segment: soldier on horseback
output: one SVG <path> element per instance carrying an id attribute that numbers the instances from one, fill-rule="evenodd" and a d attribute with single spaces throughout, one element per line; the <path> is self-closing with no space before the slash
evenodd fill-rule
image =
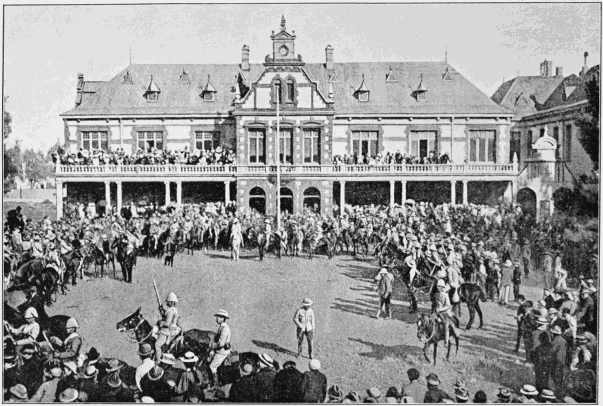
<path id="1" fill-rule="evenodd" d="M 213 385 L 214 389 L 219 387 L 218 376 L 217 369 L 231 353 L 231 332 L 229 326 L 226 324 L 226 320 L 230 318 L 228 312 L 225 310 L 221 309 L 214 315 L 216 318 L 216 322 L 219 326 L 218 330 L 215 336 L 209 356 L 210 362 L 209 367 L 212 374 Z"/>
<path id="2" fill-rule="evenodd" d="M 31 307 L 25 311 L 24 318 L 27 323 L 17 329 L 9 325 L 6 321 L 4 322 L 10 332 L 14 337 L 14 344 L 17 346 L 22 346 L 36 343 L 40 332 L 40 326 L 38 323 L 38 314 L 35 308 Z"/>
<path id="3" fill-rule="evenodd" d="M 162 351 L 162 347 L 165 345 L 169 345 L 172 339 L 178 335 L 181 331 L 179 324 L 180 317 L 176 306 L 178 302 L 178 298 L 174 292 L 170 292 L 166 299 L 166 303 L 167 309 L 164 310 L 163 306 L 159 307 L 162 318 L 159 322 L 159 336 L 155 343 L 155 352 L 157 361 L 161 359 Z"/>
<path id="4" fill-rule="evenodd" d="M 105 257 L 105 260 L 109 263 L 112 252 L 111 247 L 111 245 L 106 234 L 102 234 L 101 238 L 102 240 L 102 251 Z"/>
<path id="5" fill-rule="evenodd" d="M 264 234 L 265 235 L 264 248 L 267 251 L 269 247 L 270 241 L 273 237 L 273 235 L 271 223 L 269 219 L 265 219 Z"/>
<path id="6" fill-rule="evenodd" d="M 67 336 L 64 341 L 55 336 L 51 336 L 49 339 L 50 343 L 59 348 L 54 350 L 54 357 L 58 358 L 64 362 L 71 361 L 77 361 L 82 344 L 82 340 L 76 330 L 80 327 L 74 318 L 69 318 L 65 325 Z"/>

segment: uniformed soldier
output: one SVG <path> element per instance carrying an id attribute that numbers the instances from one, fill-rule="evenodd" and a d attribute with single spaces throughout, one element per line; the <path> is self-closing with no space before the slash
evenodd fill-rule
<path id="1" fill-rule="evenodd" d="M 269 219 L 265 219 L 264 233 L 265 237 L 265 247 L 263 247 L 267 250 L 269 246 L 269 244 L 273 234 L 272 229 L 271 223 Z"/>
<path id="2" fill-rule="evenodd" d="M 33 238 L 33 242 L 31 248 L 31 256 L 34 258 L 42 258 L 44 255 L 44 248 L 41 242 L 41 238 L 37 233 Z"/>
<path id="3" fill-rule="evenodd" d="M 9 325 L 5 321 L 5 324 L 9 327 L 9 331 L 15 336 L 15 346 L 23 346 L 29 344 L 34 344 L 37 340 L 40 333 L 40 326 L 37 321 L 38 317 L 38 314 L 35 308 L 31 307 L 25 311 L 24 317 L 26 322 L 27 323 L 17 329 Z"/>
<path id="4" fill-rule="evenodd" d="M 76 330 L 80 327 L 74 318 L 69 318 L 66 323 L 67 338 L 62 342 L 58 337 L 54 336 L 50 337 L 49 341 L 56 347 L 60 347 L 60 350 L 55 350 L 54 353 L 55 358 L 60 358 L 63 362 L 72 361 L 78 362 L 77 361 L 82 344 L 82 340 Z"/>
<path id="5" fill-rule="evenodd" d="M 449 342 L 449 330 L 451 326 L 454 328 L 450 322 L 452 315 L 451 304 L 449 294 L 445 291 L 446 287 L 446 283 L 443 279 L 439 279 L 437 283 L 437 293 L 435 296 L 434 313 L 438 315 L 444 324 L 445 330 L 445 334 L 444 345 L 447 345 Z"/>
<path id="6" fill-rule="evenodd" d="M 111 249 L 111 245 L 106 234 L 102 234 L 101 238 L 102 240 L 102 250 L 105 256 L 106 261 L 110 261 L 110 256 L 112 252 Z"/>
<path id="7" fill-rule="evenodd" d="M 155 348 L 156 360 L 160 360 L 162 355 L 162 347 L 170 343 L 173 337 L 179 334 L 181 330 L 179 326 L 179 313 L 177 308 L 178 298 L 174 292 L 170 292 L 166 299 L 166 304 L 167 308 L 163 314 L 162 319 L 159 323 L 160 330 L 159 332 L 159 336 L 156 341 Z"/>
<path id="8" fill-rule="evenodd" d="M 209 367 L 213 377 L 213 385 L 216 389 L 219 386 L 218 379 L 217 369 L 231 353 L 231 332 L 229 327 L 226 323 L 226 320 L 230 318 L 228 312 L 225 310 L 221 309 L 214 315 L 216 318 L 216 322 L 219 326 L 218 330 L 215 336 L 215 340 L 212 346 L 212 350 L 210 353 L 210 359 L 211 359 Z"/>

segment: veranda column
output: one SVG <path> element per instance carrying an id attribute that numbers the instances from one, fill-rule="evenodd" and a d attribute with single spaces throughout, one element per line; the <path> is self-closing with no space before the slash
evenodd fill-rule
<path id="1" fill-rule="evenodd" d="M 226 181 L 224 182 L 225 186 L 225 198 L 224 202 L 225 206 L 229 203 L 231 199 L 230 196 L 230 181 Z"/>
<path id="2" fill-rule="evenodd" d="M 455 205 L 456 203 L 456 181 L 454 180 L 452 181 L 451 182 L 451 205 Z"/>
<path id="3" fill-rule="evenodd" d="M 110 187 L 111 182 L 110 181 L 106 181 L 104 182 L 105 186 L 105 192 L 106 210 L 108 210 L 111 204 L 111 200 Z"/>
<path id="4" fill-rule="evenodd" d="M 518 185 L 517 180 L 513 180 L 512 182 L 511 180 L 512 186 L 512 202 L 513 204 L 517 204 L 517 199 Z"/>
<path id="5" fill-rule="evenodd" d="M 122 183 L 121 181 L 117 181 L 116 184 L 117 188 L 116 207 L 116 214 L 121 214 L 122 204 Z"/>
<path id="6" fill-rule="evenodd" d="M 406 200 L 407 200 L 407 181 L 405 180 L 401 180 L 402 188 L 401 204 L 404 205 Z"/>
<path id="7" fill-rule="evenodd" d="M 340 181 L 340 201 L 339 199 L 340 205 L 340 216 L 343 216 L 345 208 L 345 181 Z"/>
<path id="8" fill-rule="evenodd" d="M 171 203 L 170 188 L 170 182 L 168 181 L 165 182 L 165 206 L 167 207 Z"/>
<path id="9" fill-rule="evenodd" d="M 177 181 L 176 184 L 177 188 L 176 189 L 177 196 L 176 197 L 177 205 L 180 206 L 182 205 L 182 183 L 181 181 Z"/>
<path id="10" fill-rule="evenodd" d="M 462 181 L 463 185 L 463 205 L 467 205 L 468 203 L 468 183 L 467 179 Z"/>
<path id="11" fill-rule="evenodd" d="M 56 182 L 56 202 L 57 216 L 57 220 L 61 219 L 63 215 L 63 182 L 58 180 Z"/>
<path id="12" fill-rule="evenodd" d="M 391 180 L 393 181 L 390 181 L 390 194 L 389 205 L 391 209 L 394 205 L 395 201 L 394 202 L 395 192 L 395 181 Z"/>

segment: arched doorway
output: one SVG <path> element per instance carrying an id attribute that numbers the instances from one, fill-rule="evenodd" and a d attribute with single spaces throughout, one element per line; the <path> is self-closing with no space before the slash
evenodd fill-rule
<path id="1" fill-rule="evenodd" d="M 518 191 L 517 196 L 517 204 L 519 204 L 523 212 L 529 214 L 534 218 L 536 218 L 537 209 L 536 194 L 534 191 L 529 188 L 523 188 Z"/>
<path id="2" fill-rule="evenodd" d="M 249 204 L 249 208 L 257 210 L 259 213 L 264 214 L 266 213 L 266 199 L 265 192 L 262 188 L 258 187 L 253 187 L 250 192 Z"/>
<path id="3" fill-rule="evenodd" d="M 309 187 L 304 191 L 303 200 L 303 205 L 308 207 L 317 212 L 320 213 L 321 199 L 320 193 L 318 189 L 314 187 Z"/>
<path id="4" fill-rule="evenodd" d="M 285 187 L 281 187 L 280 192 L 280 203 L 281 207 L 280 208 L 281 212 L 285 211 L 289 213 L 293 213 L 293 193 L 291 189 Z"/>

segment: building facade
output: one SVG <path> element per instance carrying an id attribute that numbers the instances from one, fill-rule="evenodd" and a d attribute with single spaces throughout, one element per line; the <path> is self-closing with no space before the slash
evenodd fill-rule
<path id="1" fill-rule="evenodd" d="M 211 199 L 206 195 L 220 189 L 220 200 L 235 201 L 242 212 L 251 207 L 273 216 L 277 209 L 277 170 L 280 174 L 281 208 L 295 213 L 306 206 L 317 207 L 324 215 L 343 203 L 401 203 L 408 198 L 461 203 L 492 203 L 516 199 L 519 168 L 510 153 L 513 112 L 491 100 L 446 62 L 395 62 L 337 63 L 332 46 L 326 46 L 324 63 L 306 63 L 295 50 L 296 36 L 288 31 L 283 17 L 279 31 L 271 34 L 272 50 L 262 63 L 250 63 L 250 47 L 243 45 L 240 63 L 228 65 L 131 64 L 111 80 L 104 82 L 85 81 L 83 75 L 78 74 L 76 107 L 61 115 L 65 125 L 65 143 L 73 154 L 82 149 L 124 150 L 127 155 L 148 148 L 195 151 L 220 147 L 236 151 L 236 164 L 225 166 L 162 165 L 58 165 L 56 172 L 58 213 L 66 199 L 78 199 L 83 189 L 117 206 L 139 199 L 143 189 L 161 204 L 182 203 Z M 448 164 L 333 165 L 334 157 L 366 154 L 372 156 L 398 153 L 419 158 L 427 157 L 431 151 L 451 158 Z"/>
<path id="2" fill-rule="evenodd" d="M 503 83 L 491 98 L 499 105 L 515 113 L 512 120 L 510 154 L 518 157 L 520 172 L 518 179 L 518 199 L 525 207 L 529 207 L 539 215 L 551 215 L 554 209 L 553 195 L 560 187 L 572 187 L 574 181 L 582 175 L 590 175 L 594 167 L 590 158 L 580 143 L 580 128 L 576 122 L 585 114 L 588 103 L 586 88 L 588 83 L 593 80 L 599 83 L 599 65 L 589 68 L 587 62 L 588 53 L 584 53 L 584 68 L 577 74 L 563 76 L 563 67 L 557 67 L 553 76 L 553 62 L 546 60 L 540 64 L 540 76 L 520 76 Z"/>

